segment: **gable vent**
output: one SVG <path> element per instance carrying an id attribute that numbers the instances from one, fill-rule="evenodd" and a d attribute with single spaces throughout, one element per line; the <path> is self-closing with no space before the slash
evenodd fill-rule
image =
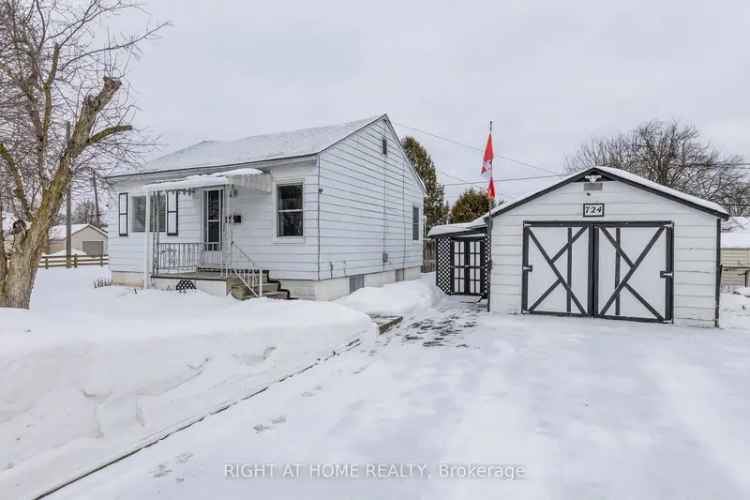
<path id="1" fill-rule="evenodd" d="M 603 186 L 602 182 L 587 182 L 585 183 L 584 184 L 584 191 L 601 191 L 603 190 Z"/>
<path id="2" fill-rule="evenodd" d="M 382 140 L 382 153 L 383 155 L 387 155 L 388 153 L 388 143 L 387 138 L 383 137 Z"/>

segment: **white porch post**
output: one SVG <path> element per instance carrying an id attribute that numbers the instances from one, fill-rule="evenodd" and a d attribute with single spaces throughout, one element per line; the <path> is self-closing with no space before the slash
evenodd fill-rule
<path id="1" fill-rule="evenodd" d="M 145 217 L 144 240 L 144 289 L 150 288 L 150 263 L 151 255 L 149 242 L 150 228 L 150 204 L 151 194 L 148 190 L 146 193 L 146 212 Z"/>

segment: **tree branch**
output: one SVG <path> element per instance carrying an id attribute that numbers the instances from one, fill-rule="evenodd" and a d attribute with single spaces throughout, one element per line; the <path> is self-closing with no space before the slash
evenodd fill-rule
<path id="1" fill-rule="evenodd" d="M 87 141 L 87 145 L 93 145 L 100 142 L 108 137 L 113 135 L 130 131 L 134 128 L 130 125 L 119 125 L 106 128 L 92 135 Z"/>
<path id="2" fill-rule="evenodd" d="M 0 143 L 0 158 L 4 159 L 7 166 L 8 170 L 14 180 L 15 187 L 14 190 L 14 194 L 21 204 L 24 215 L 29 221 L 31 218 L 31 214 L 30 205 L 25 192 L 23 181 L 20 171 L 12 156 L 4 144 Z"/>

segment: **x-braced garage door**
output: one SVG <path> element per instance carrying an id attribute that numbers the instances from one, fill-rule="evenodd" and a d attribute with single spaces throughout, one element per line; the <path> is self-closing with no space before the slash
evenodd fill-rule
<path id="1" fill-rule="evenodd" d="M 527 222 L 523 226 L 522 309 L 524 313 L 589 316 L 647 321 L 670 321 L 672 317 L 673 285 L 673 225 L 669 222 Z"/>

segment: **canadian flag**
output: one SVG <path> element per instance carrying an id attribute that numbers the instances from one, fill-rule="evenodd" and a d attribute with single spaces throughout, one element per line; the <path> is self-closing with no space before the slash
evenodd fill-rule
<path id="1" fill-rule="evenodd" d="M 488 197 L 494 200 L 496 195 L 492 168 L 492 166 L 494 155 L 492 137 L 491 132 L 488 137 L 484 153 L 483 162 L 481 172 L 484 175 L 489 175 L 489 182 L 487 190 Z"/>

